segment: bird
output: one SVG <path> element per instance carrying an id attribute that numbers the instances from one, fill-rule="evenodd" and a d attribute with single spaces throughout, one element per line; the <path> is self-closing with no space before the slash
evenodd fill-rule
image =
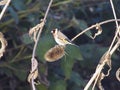
<path id="1" fill-rule="evenodd" d="M 55 40 L 58 45 L 66 46 L 68 44 L 78 46 L 74 44 L 73 44 L 70 39 L 59 30 L 56 28 L 57 29 L 53 29 L 51 32 Z"/>

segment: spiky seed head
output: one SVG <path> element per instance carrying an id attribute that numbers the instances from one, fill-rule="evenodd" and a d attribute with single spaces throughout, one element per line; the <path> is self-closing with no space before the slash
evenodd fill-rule
<path id="1" fill-rule="evenodd" d="M 44 56 L 45 60 L 49 62 L 53 62 L 58 60 L 64 56 L 65 54 L 64 47 L 65 49 L 65 47 L 61 45 L 57 45 L 47 51 Z"/>

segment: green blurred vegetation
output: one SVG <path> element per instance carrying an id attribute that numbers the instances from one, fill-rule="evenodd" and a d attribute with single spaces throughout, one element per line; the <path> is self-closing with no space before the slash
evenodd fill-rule
<path id="1" fill-rule="evenodd" d="M 78 38 L 73 42 L 78 45 L 80 48 L 73 46 L 68 45 L 66 49 L 66 54 L 61 60 L 54 62 L 50 63 L 45 61 L 44 56 L 47 50 L 55 46 L 56 44 L 50 32 L 52 29 L 57 28 L 61 29 L 71 40 L 75 35 L 91 25 L 101 21 L 106 20 L 113 18 L 112 11 L 108 0 L 97 0 L 93 2 L 89 0 L 84 2 L 84 0 L 54 0 L 47 18 L 47 20 L 38 44 L 36 55 L 39 61 L 39 65 L 40 79 L 41 84 L 36 86 L 37 90 L 82 90 L 91 76 L 94 72 L 99 60 L 102 55 L 107 49 L 111 42 L 114 35 L 115 27 L 115 23 L 110 23 L 102 26 L 104 32 L 94 40 L 90 39 L 90 35 L 93 35 L 95 30 L 86 32 L 86 33 Z M 28 35 L 28 30 L 37 24 L 41 22 L 40 21 L 44 16 L 47 7 L 50 0 L 12 0 L 10 5 L 7 10 L 4 16 L 0 22 L 0 31 L 3 32 L 8 42 L 8 46 L 6 51 L 4 55 L 0 61 L 0 90 L 30 90 L 30 85 L 27 81 L 27 77 L 29 73 L 31 67 L 29 66 L 31 65 L 30 61 L 33 47 L 34 43 Z M 120 65 L 119 53 L 118 51 L 113 55 L 112 62 L 112 70 L 110 76 L 109 76 L 103 80 L 103 85 L 106 90 L 119 90 L 120 86 L 115 76 L 115 72 Z M 119 7 L 120 1 L 116 0 L 114 2 L 116 6 L 117 15 L 119 15 L 120 9 L 119 11 L 120 5 Z"/>

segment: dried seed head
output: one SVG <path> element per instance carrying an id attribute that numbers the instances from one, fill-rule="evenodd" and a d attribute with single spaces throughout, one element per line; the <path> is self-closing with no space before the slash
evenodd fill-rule
<path id="1" fill-rule="evenodd" d="M 45 60 L 49 62 L 53 62 L 60 59 L 61 58 L 65 55 L 65 53 L 64 48 L 66 47 L 59 45 L 57 45 L 47 51 L 44 56 Z"/>

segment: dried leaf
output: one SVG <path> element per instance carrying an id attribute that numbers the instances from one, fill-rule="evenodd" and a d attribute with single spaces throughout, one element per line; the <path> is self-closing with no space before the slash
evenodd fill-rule
<path id="1" fill-rule="evenodd" d="M 105 90 L 104 89 L 101 82 L 104 78 L 106 76 L 102 73 L 101 73 L 98 79 L 98 80 L 97 84 L 99 89 L 101 90 Z"/>
<path id="2" fill-rule="evenodd" d="M 96 84 L 98 81 L 99 75 L 101 74 L 98 74 L 95 79 L 94 82 L 92 89 L 93 90 L 95 89 Z"/>
<path id="3" fill-rule="evenodd" d="M 109 66 L 111 66 L 111 57 L 110 53 L 106 52 L 101 58 L 99 64 L 97 65 L 104 64 L 104 65 L 107 64 Z"/>
<path id="4" fill-rule="evenodd" d="M 38 76 L 38 69 L 36 69 L 36 70 L 28 75 L 28 79 L 27 79 L 30 84 L 32 79 L 35 80 Z"/>
<path id="5" fill-rule="evenodd" d="M 32 60 L 32 64 L 31 62 L 32 65 L 30 73 L 28 76 L 28 79 L 27 79 L 30 84 L 32 79 L 33 81 L 37 78 L 39 73 L 38 72 L 38 63 L 36 59 L 34 57 Z"/>
<path id="6" fill-rule="evenodd" d="M 103 90 L 104 89 L 101 83 L 101 82 L 104 78 L 104 77 L 108 76 L 111 69 L 111 54 L 107 51 L 101 58 L 99 63 L 96 69 L 96 73 L 95 71 L 96 74 L 97 72 L 96 77 L 94 80 L 95 81 L 93 86 L 92 89 L 93 90 L 94 90 L 94 88 L 97 82 L 97 84 L 100 90 Z M 105 65 L 109 66 L 109 68 L 107 72 L 107 74 L 106 74 L 101 70 L 104 69 Z"/>
<path id="7" fill-rule="evenodd" d="M 109 68 L 107 72 L 108 73 L 104 75 L 107 76 L 108 76 L 112 68 L 111 59 L 111 55 L 110 54 L 106 52 L 105 55 L 104 60 L 100 60 L 102 61 L 100 62 L 104 64 L 105 67 L 105 65 L 109 66 Z M 103 71 L 102 73 L 104 74 Z"/>
<path id="8" fill-rule="evenodd" d="M 110 53 L 106 52 L 101 59 L 99 63 L 99 65 L 101 65 L 105 66 L 105 65 L 109 66 L 109 68 L 107 72 L 108 73 L 104 75 L 107 76 L 108 76 L 110 72 L 112 67 L 111 62 L 111 57 Z M 104 74 L 103 71 L 102 73 Z"/>
<path id="9" fill-rule="evenodd" d="M 101 34 L 102 32 L 102 28 L 97 22 L 96 26 L 96 30 L 98 30 L 96 34 L 95 32 L 95 35 L 91 38 L 93 39 L 97 38 L 95 37 Z"/>
<path id="10" fill-rule="evenodd" d="M 45 22 L 43 21 L 42 20 L 40 24 L 38 24 L 29 30 L 29 36 L 32 37 L 35 42 L 36 42 L 37 34 L 41 27 L 42 28 L 44 26 Z"/>
<path id="11" fill-rule="evenodd" d="M 120 82 L 120 68 L 118 68 L 118 70 L 116 72 L 116 77 L 119 82 Z"/>
<path id="12" fill-rule="evenodd" d="M 32 65 L 32 68 L 31 73 L 35 71 L 38 67 L 38 62 L 35 58 L 31 61 L 34 61 L 31 63 Z M 32 63 L 33 63 L 34 64 L 32 64 Z"/>
<path id="13" fill-rule="evenodd" d="M 5 51 L 7 44 L 7 43 L 6 39 L 5 39 L 3 34 L 0 32 L 0 40 L 1 44 L 0 53 L 0 59 L 3 55 L 3 54 Z"/>

